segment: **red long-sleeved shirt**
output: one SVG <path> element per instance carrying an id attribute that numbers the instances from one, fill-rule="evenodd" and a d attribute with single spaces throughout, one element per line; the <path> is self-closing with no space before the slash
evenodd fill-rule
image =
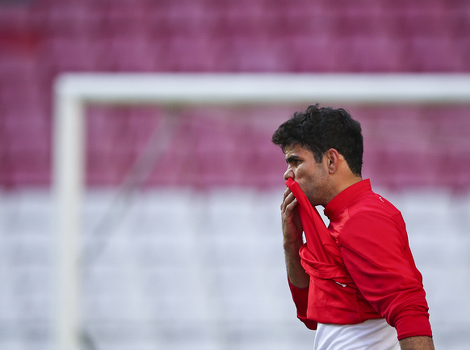
<path id="1" fill-rule="evenodd" d="M 327 229 L 320 224 L 318 214 L 308 201 L 296 183 L 291 180 L 287 182 L 299 202 L 299 212 L 305 232 L 307 242 L 300 250 L 302 264 L 310 277 L 310 286 L 306 289 L 300 289 L 290 284 L 292 295 L 297 308 L 297 315 L 309 328 L 316 329 L 316 323 L 352 324 L 362 322 L 368 319 L 384 317 L 388 323 L 397 329 L 398 339 L 414 336 L 432 336 L 429 320 L 428 308 L 422 283 L 422 277 L 415 265 L 409 245 L 404 221 L 399 211 L 390 203 L 380 196 L 371 191 L 370 180 L 364 180 L 351 186 L 336 196 L 325 208 L 325 213 L 331 221 Z"/>

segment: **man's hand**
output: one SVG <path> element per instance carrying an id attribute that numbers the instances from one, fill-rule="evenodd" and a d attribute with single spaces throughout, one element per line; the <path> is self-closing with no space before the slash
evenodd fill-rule
<path id="1" fill-rule="evenodd" d="M 431 337 L 423 336 L 416 336 L 414 337 L 410 337 L 400 340 L 400 344 L 401 350 L 433 350 L 435 349 L 433 343 L 433 341 Z"/>
<path id="2" fill-rule="evenodd" d="M 300 218 L 296 207 L 298 203 L 290 189 L 286 188 L 281 206 L 282 227 L 284 242 L 284 248 L 287 272 L 289 280 L 293 285 L 299 288 L 306 288 L 309 284 L 309 277 L 301 265 L 300 261 L 299 250 L 303 243 L 303 237 L 302 239 L 303 230 Z"/>
<path id="3" fill-rule="evenodd" d="M 303 230 L 301 222 L 296 207 L 298 203 L 294 195 L 289 188 L 286 188 L 281 206 L 282 222 L 282 227 L 284 238 L 284 244 L 297 244 L 298 242 L 302 242 L 302 236 Z"/>

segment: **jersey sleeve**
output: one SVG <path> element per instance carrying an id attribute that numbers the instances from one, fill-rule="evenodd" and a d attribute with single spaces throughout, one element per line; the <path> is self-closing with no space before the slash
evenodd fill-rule
<path id="1" fill-rule="evenodd" d="M 308 287 L 306 288 L 299 288 L 293 285 L 288 281 L 293 300 L 296 307 L 298 319 L 304 323 L 306 327 L 312 330 L 317 330 L 317 322 L 314 321 L 307 318 L 308 298 L 309 291 Z"/>
<path id="2" fill-rule="evenodd" d="M 389 324 L 397 329 L 398 339 L 414 336 L 432 336 L 426 299 L 421 276 L 415 265 L 409 246 L 404 222 L 399 213 L 393 218 L 374 213 L 355 214 L 346 224 L 340 236 L 338 242 L 345 265 L 359 290 L 365 298 L 379 314 L 386 319 Z"/>

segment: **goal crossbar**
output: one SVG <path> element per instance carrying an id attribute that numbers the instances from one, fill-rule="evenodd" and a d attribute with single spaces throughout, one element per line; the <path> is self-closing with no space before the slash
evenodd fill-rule
<path id="1" fill-rule="evenodd" d="M 470 96 L 470 75 L 452 74 L 65 74 L 58 78 L 55 88 L 58 96 L 74 97 L 85 103 L 129 103 L 213 105 L 242 103 L 263 104 L 303 103 L 317 101 L 325 103 L 357 103 L 378 104 L 417 103 L 434 104 L 457 103 L 467 103 Z"/>

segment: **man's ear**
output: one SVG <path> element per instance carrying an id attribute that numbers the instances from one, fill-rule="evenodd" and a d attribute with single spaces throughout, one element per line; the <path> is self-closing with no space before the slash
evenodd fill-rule
<path id="1" fill-rule="evenodd" d="M 330 148 L 326 153 L 327 159 L 328 173 L 333 174 L 337 171 L 339 163 L 340 156 L 339 152 L 335 149 L 334 148 Z"/>

